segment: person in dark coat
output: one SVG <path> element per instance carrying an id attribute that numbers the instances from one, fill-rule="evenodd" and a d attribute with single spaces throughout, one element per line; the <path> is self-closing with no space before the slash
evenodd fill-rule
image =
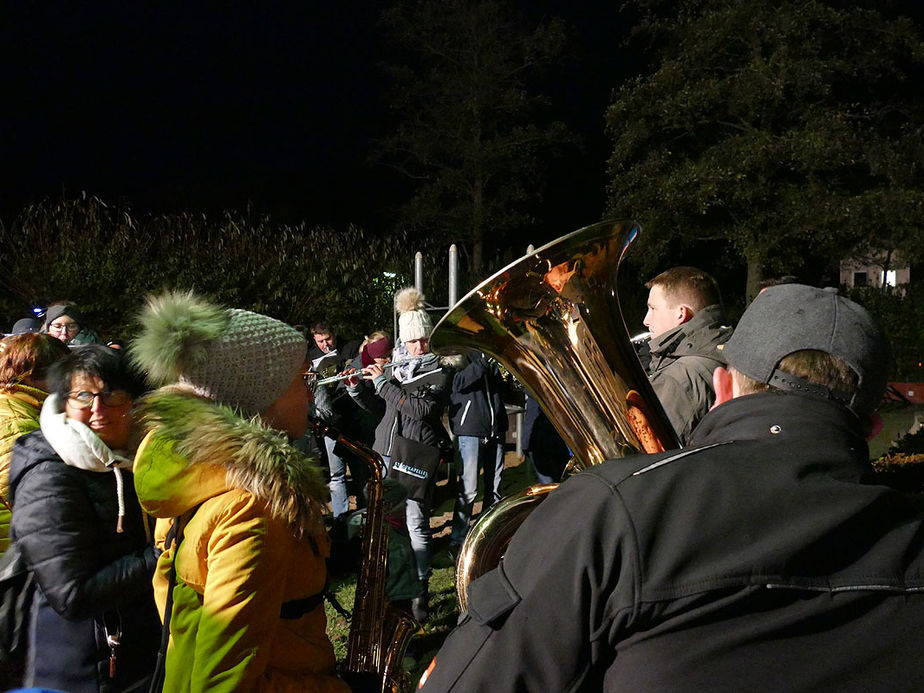
<path id="1" fill-rule="evenodd" d="M 308 358 L 312 363 L 312 369 L 318 371 L 322 378 L 340 373 L 349 367 L 354 367 L 358 364 L 360 344 L 354 341 L 344 342 L 326 323 L 318 322 L 311 326 L 313 343 L 309 345 Z M 315 408 L 318 418 L 351 439 L 357 440 L 358 424 L 363 418 L 359 408 L 348 394 L 342 381 L 325 385 L 316 385 L 314 390 Z M 350 508 L 346 473 L 348 465 L 357 488 L 361 489 L 368 477 L 363 462 L 348 454 L 343 458 L 336 446 L 336 439 L 324 435 L 323 442 L 329 469 L 332 512 L 335 520 L 345 520 Z M 358 508 L 364 505 L 361 490 L 356 500 Z"/>
<path id="2" fill-rule="evenodd" d="M 40 415 L 40 429 L 19 439 L 12 453 L 10 487 L 13 500 L 12 535 L 38 583 L 32 607 L 24 684 L 76 693 L 89 693 L 145 690 L 155 664 L 161 630 L 153 599 L 152 581 L 157 555 L 150 530 L 137 499 L 132 478 L 132 403 L 138 387 L 120 354 L 99 344 L 76 349 L 53 367 L 50 376 L 52 394 L 46 400 Z"/>
<path id="3" fill-rule="evenodd" d="M 724 350 L 729 367 L 716 370 L 716 407 L 705 416 L 683 450 L 609 461 L 573 476 L 547 497 L 519 528 L 498 567 L 469 584 L 468 609 L 426 673 L 422 691 L 731 691 L 924 691 L 924 629 L 924 510 L 919 499 L 869 482 L 872 470 L 865 440 L 871 415 L 884 393 L 890 358 L 883 335 L 863 308 L 832 291 L 792 284 L 768 289 L 749 306 Z"/>
<path id="4" fill-rule="evenodd" d="M 486 510 L 501 499 L 500 487 L 504 464 L 504 438 L 508 428 L 507 414 L 503 399 L 503 382 L 498 367 L 484 353 L 476 352 L 466 356 L 463 367 L 454 373 L 449 398 L 449 422 L 451 432 L 456 436 L 461 465 L 457 486 L 457 496 L 453 513 L 450 549 L 455 555 L 467 535 L 477 492 L 479 471 L 483 470 L 484 486 L 482 511 Z"/>
<path id="5" fill-rule="evenodd" d="M 523 430 L 521 434 L 524 442 L 524 452 L 535 473 L 538 483 L 543 484 L 559 483 L 571 457 L 570 451 L 550 420 L 533 397 L 526 395 Z"/>

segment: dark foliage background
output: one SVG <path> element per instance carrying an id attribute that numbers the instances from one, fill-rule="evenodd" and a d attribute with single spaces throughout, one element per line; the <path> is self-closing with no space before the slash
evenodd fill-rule
<path id="1" fill-rule="evenodd" d="M 493 0 L 439 3 L 420 0 L 290 3 L 221 7 L 194 2 L 175 7 L 130 1 L 120 3 L 14 2 L 0 4 L 0 89 L 6 104 L 0 111 L 0 317 L 7 326 L 36 304 L 63 298 L 78 301 L 107 336 L 125 335 L 145 293 L 167 287 L 193 287 L 225 302 L 302 323 L 323 317 L 352 337 L 390 324 L 390 292 L 411 280 L 415 252 L 423 252 L 425 291 L 432 305 L 445 306 L 447 245 L 458 243 L 461 260 L 460 295 L 525 251 L 609 215 L 637 217 L 645 230 L 623 269 L 622 301 L 630 333 L 641 331 L 646 279 L 672 264 L 698 265 L 717 276 L 734 319 L 763 276 L 793 274 L 810 283 L 836 284 L 839 259 L 883 251 L 913 264 L 910 292 L 858 296 L 882 315 L 898 345 L 898 373 L 914 373 L 921 349 L 917 312 L 924 213 L 921 5 L 911 1 L 766 3 L 762 0 L 632 0 L 626 3 Z"/>

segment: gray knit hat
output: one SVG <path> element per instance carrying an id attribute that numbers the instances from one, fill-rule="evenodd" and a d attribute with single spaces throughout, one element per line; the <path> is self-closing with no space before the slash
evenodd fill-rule
<path id="1" fill-rule="evenodd" d="M 739 372 L 757 381 L 781 389 L 838 400 L 859 415 L 871 414 L 878 405 L 885 389 L 890 365 L 889 349 L 885 337 L 868 312 L 858 304 L 838 295 L 835 288 L 821 289 L 798 284 L 786 284 L 763 290 L 746 310 L 723 350 L 727 362 Z M 844 393 L 835 392 L 777 369 L 779 362 L 788 355 L 801 350 L 815 350 L 827 353 L 844 361 L 859 377 L 856 392 Z"/>
<path id="2" fill-rule="evenodd" d="M 285 392 L 305 361 L 307 348 L 304 337 L 296 330 L 282 322 L 257 313 L 218 306 L 190 293 L 174 292 L 150 299 L 140 317 L 142 332 L 132 343 L 131 357 L 148 375 L 153 384 L 181 383 L 190 385 L 197 393 L 236 408 L 248 416 L 262 412 Z"/>
<path id="3" fill-rule="evenodd" d="M 82 314 L 76 306 L 69 304 L 57 304 L 49 307 L 46 312 L 44 325 L 46 329 L 55 320 L 63 316 L 69 317 L 82 328 L 84 325 L 84 318 Z"/>

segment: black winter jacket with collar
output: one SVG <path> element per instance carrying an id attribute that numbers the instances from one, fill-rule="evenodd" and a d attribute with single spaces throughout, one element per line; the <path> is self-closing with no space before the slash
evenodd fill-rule
<path id="1" fill-rule="evenodd" d="M 868 450 L 853 416 L 836 404 L 793 395 L 764 393 L 731 400 L 707 414 L 686 450 L 609 462 L 577 475 L 550 494 L 516 534 L 500 566 L 470 585 L 468 612 L 438 654 L 423 691 L 821 691 L 924 691 L 924 524 L 920 500 L 868 482 Z"/>
<path id="2" fill-rule="evenodd" d="M 115 474 L 74 468 L 64 463 L 39 430 L 19 439 L 12 455 L 10 486 L 14 504 L 12 527 L 15 538 L 38 583 L 29 628 L 29 656 L 26 673 L 26 684 L 78 693 L 122 690 L 146 678 L 153 671 L 160 633 L 160 623 L 154 604 L 152 582 L 157 556 L 144 528 L 144 518 L 136 496 L 130 471 L 122 471 L 125 512 L 122 531 L 117 531 L 118 499 Z M 121 644 L 116 649 L 116 679 L 109 678 L 110 649 L 107 644 L 105 627 L 114 635 L 121 625 Z"/>
<path id="3" fill-rule="evenodd" d="M 502 438 L 508 428 L 507 414 L 503 399 L 503 381 L 496 366 L 490 362 L 485 354 L 479 352 L 467 356 L 464 366 L 453 374 L 451 391 L 449 398 L 449 417 L 450 429 L 455 436 L 471 436 L 481 438 Z"/>

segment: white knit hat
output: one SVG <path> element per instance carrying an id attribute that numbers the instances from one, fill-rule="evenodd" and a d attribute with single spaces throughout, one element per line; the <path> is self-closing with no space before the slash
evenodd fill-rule
<path id="1" fill-rule="evenodd" d="M 428 339 L 433 329 L 432 323 L 428 314 L 424 309 L 424 295 L 414 287 L 402 289 L 395 295 L 395 305 L 399 315 L 398 321 L 399 331 L 399 337 L 402 342 L 406 342 L 418 339 Z"/>
<path id="2" fill-rule="evenodd" d="M 260 314 L 237 309 L 226 309 L 189 293 L 175 292 L 151 299 L 141 316 L 142 332 L 132 344 L 131 356 L 145 371 L 154 384 L 185 383 L 204 396 L 239 409 L 244 415 L 254 415 L 263 411 L 286 391 L 304 363 L 307 349 L 305 339 L 298 331 L 282 322 Z"/>

